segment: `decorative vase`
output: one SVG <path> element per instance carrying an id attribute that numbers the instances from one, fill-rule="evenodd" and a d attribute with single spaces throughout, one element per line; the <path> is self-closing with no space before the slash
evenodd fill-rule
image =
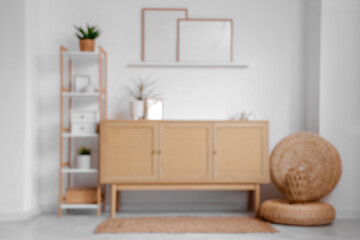
<path id="1" fill-rule="evenodd" d="M 80 50 L 83 51 L 90 51 L 90 52 L 95 50 L 95 40 L 93 39 L 80 39 Z"/>
<path id="2" fill-rule="evenodd" d="M 144 112 L 145 106 L 144 101 L 138 100 L 130 102 L 130 108 L 131 116 L 133 120 L 143 119 L 144 117 Z"/>
<path id="3" fill-rule="evenodd" d="M 78 163 L 78 168 L 81 169 L 90 169 L 91 167 L 91 155 L 78 155 L 78 159 L 77 157 Z"/>

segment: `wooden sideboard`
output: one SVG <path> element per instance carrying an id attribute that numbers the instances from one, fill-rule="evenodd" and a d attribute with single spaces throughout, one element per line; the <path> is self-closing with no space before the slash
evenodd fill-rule
<path id="1" fill-rule="evenodd" d="M 123 190 L 245 190 L 254 192 L 254 211 L 258 212 L 260 201 L 260 184 L 270 182 L 268 155 L 269 151 L 268 142 L 268 121 L 142 121 L 120 120 L 103 120 L 100 127 L 100 165 L 99 180 L 101 184 L 111 184 L 111 217 L 115 217 L 115 206 L 117 199 L 117 193 Z"/>

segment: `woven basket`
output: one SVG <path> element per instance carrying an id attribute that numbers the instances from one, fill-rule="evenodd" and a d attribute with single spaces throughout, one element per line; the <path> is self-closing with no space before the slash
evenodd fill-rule
<path id="1" fill-rule="evenodd" d="M 311 190 L 308 200 L 317 200 L 331 192 L 339 180 L 341 175 L 341 162 L 339 154 L 333 145 L 315 133 L 303 132 L 293 134 L 280 141 L 274 149 L 270 157 L 271 165 L 271 176 L 274 183 L 279 190 L 285 195 L 287 191 L 286 175 L 290 169 L 297 169 L 302 166 L 305 169 L 308 176 L 309 186 Z"/>
<path id="2" fill-rule="evenodd" d="M 272 199 L 266 201 L 261 205 L 260 212 L 260 216 L 271 222 L 281 224 L 294 225 L 309 226 L 330 224 L 334 220 L 335 216 L 335 210 L 333 206 L 327 203 L 321 202 L 311 202 L 300 204 L 291 204 L 285 200 Z"/>
<path id="3" fill-rule="evenodd" d="M 288 171 L 285 177 L 286 177 L 286 185 L 287 183 L 286 195 L 285 193 L 287 200 L 291 203 L 301 203 L 309 201 L 311 198 L 311 192 L 308 175 L 307 175 L 306 171 L 302 168 L 298 169 L 292 169 Z"/>

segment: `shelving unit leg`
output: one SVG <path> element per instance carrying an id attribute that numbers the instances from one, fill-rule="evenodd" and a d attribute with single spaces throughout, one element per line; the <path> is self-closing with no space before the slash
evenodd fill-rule
<path id="1" fill-rule="evenodd" d="M 101 185 L 98 185 L 97 190 L 97 202 L 98 206 L 97 211 L 97 215 L 100 216 L 101 214 L 101 201 L 102 203 L 101 198 Z"/>

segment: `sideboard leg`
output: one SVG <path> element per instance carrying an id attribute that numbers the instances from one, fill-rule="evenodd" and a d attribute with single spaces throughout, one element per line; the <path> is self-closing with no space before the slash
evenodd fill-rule
<path id="1" fill-rule="evenodd" d="M 106 184 L 103 189 L 103 196 L 101 196 L 102 206 L 102 212 L 105 212 L 106 210 L 106 186 L 107 188 Z"/>
<path id="2" fill-rule="evenodd" d="M 117 191 L 117 195 L 116 208 L 116 212 L 120 212 L 121 210 L 121 191 Z"/>
<path id="3" fill-rule="evenodd" d="M 252 191 L 248 191 L 248 197 L 247 208 L 248 212 L 252 211 L 253 209 L 253 201 L 254 201 L 253 199 L 254 191 L 250 190 Z"/>
<path id="4" fill-rule="evenodd" d="M 116 192 L 116 184 L 111 184 L 111 203 L 110 214 L 110 218 L 114 218 L 116 214 L 116 203 L 117 199 Z"/>
<path id="5" fill-rule="evenodd" d="M 254 197 L 254 211 L 256 216 L 259 216 L 260 202 L 260 184 L 256 184 L 255 186 Z"/>

